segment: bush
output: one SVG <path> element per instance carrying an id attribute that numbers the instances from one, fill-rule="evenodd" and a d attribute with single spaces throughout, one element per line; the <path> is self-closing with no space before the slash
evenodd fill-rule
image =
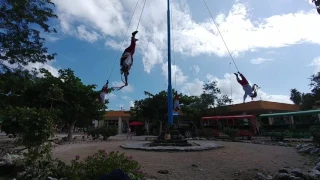
<path id="1" fill-rule="evenodd" d="M 65 167 L 65 163 L 57 159 L 53 159 L 52 157 L 51 150 L 51 143 L 46 145 L 32 148 L 28 149 L 28 152 L 24 154 L 25 158 L 24 160 L 23 158 L 22 164 L 26 167 L 25 169 L 25 173 L 22 177 L 17 177 L 18 180 L 27 180 L 31 179 L 33 180 L 48 179 L 48 177 L 52 177 L 54 176 L 59 177 L 63 177 L 64 175 L 60 169 Z"/>
<path id="2" fill-rule="evenodd" d="M 136 136 L 140 136 L 145 134 L 146 128 L 145 130 L 144 126 L 137 126 L 135 127 L 136 135 Z"/>
<path id="3" fill-rule="evenodd" d="M 93 128 L 88 130 L 88 135 L 93 137 L 93 139 L 99 138 L 99 137 L 101 134 L 104 140 L 105 140 L 109 138 L 110 136 L 114 136 L 118 134 L 118 127 L 116 126 L 112 126 L 110 127 L 105 127 L 97 128 Z"/>
<path id="4" fill-rule="evenodd" d="M 97 153 L 92 156 L 87 157 L 84 161 L 79 161 L 80 156 L 76 156 L 76 159 L 72 161 L 70 166 L 66 166 L 63 168 L 65 176 L 72 179 L 97 179 L 105 174 L 110 173 L 114 170 L 118 168 L 122 170 L 128 174 L 130 173 L 134 175 L 135 179 L 142 178 L 144 174 L 140 172 L 140 166 L 138 162 L 134 161 L 131 157 L 127 157 L 124 153 L 114 152 L 107 153 L 100 149 Z"/>
<path id="5" fill-rule="evenodd" d="M 99 132 L 100 134 L 99 129 L 100 128 L 89 128 L 87 132 L 87 134 L 93 138 L 94 139 L 95 139 L 99 137 Z"/>
<path id="6" fill-rule="evenodd" d="M 108 139 L 110 136 L 114 136 L 118 134 L 118 127 L 116 126 L 113 126 L 109 127 L 105 127 L 101 128 L 100 133 L 101 131 L 101 135 L 102 135 L 104 140 Z"/>
<path id="7" fill-rule="evenodd" d="M 223 133 L 227 135 L 228 135 L 229 139 L 233 141 L 237 138 L 236 137 L 238 130 L 230 127 L 224 127 L 223 129 Z"/>
<path id="8" fill-rule="evenodd" d="M 18 136 L 19 142 L 23 145 L 27 147 L 31 147 L 38 146 L 42 144 L 52 136 L 54 132 L 53 129 L 53 123 L 57 118 L 57 114 L 55 111 L 51 111 L 46 109 L 28 108 L 13 107 L 9 106 L 2 112 L 4 118 L 2 130 L 8 134 L 11 133 Z"/>
<path id="9" fill-rule="evenodd" d="M 116 169 L 120 169 L 134 177 L 133 180 L 142 179 L 146 175 L 140 171 L 140 166 L 138 162 L 127 156 L 123 153 L 116 152 L 112 152 L 108 153 L 102 150 L 100 150 L 92 156 L 89 156 L 82 161 L 80 161 L 80 156 L 77 155 L 74 160 L 73 159 L 69 165 L 57 159 L 53 159 L 51 153 L 51 145 L 47 145 L 33 149 L 24 155 L 26 157 L 21 163 L 25 168 L 25 174 L 19 177 L 15 177 L 19 180 L 27 180 L 31 179 L 33 180 L 48 179 L 48 177 L 51 177 L 59 179 L 62 178 L 66 178 L 70 180 L 91 179 L 98 179 L 102 176 L 111 172 Z"/>
<path id="10" fill-rule="evenodd" d="M 315 126 L 311 126 L 310 129 L 311 134 L 313 137 L 313 141 L 318 144 L 320 145 L 320 125 L 313 125 Z"/>

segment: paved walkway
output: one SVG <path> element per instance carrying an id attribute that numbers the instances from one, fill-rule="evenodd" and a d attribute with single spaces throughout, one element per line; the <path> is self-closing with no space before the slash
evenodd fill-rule
<path id="1" fill-rule="evenodd" d="M 117 134 L 119 135 L 109 137 L 110 140 L 127 140 L 127 134 Z M 145 135 L 143 136 L 132 136 L 131 140 L 146 141 L 144 140 L 148 137 L 158 137 L 156 136 L 149 135 Z"/>

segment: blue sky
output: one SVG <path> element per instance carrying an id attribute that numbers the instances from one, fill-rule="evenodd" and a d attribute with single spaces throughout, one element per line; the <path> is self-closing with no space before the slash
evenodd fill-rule
<path id="1" fill-rule="evenodd" d="M 239 69 L 251 83 L 256 83 L 261 87 L 255 100 L 261 100 L 291 103 L 289 99 L 290 88 L 296 88 L 303 92 L 309 92 L 308 83 L 308 77 L 313 73 L 320 70 L 319 46 L 320 42 L 320 24 L 320 16 L 316 12 L 314 6 L 307 0 L 273 0 L 260 2 L 255 0 L 228 0 L 220 1 L 206 0 L 209 7 L 232 54 Z M 122 52 L 129 45 L 131 33 L 136 28 L 144 0 L 140 0 L 122 48 L 121 45 L 137 0 L 101 0 L 97 1 L 79 0 L 75 3 L 70 0 L 53 0 L 56 5 L 55 11 L 60 18 L 50 23 L 57 28 L 58 33 L 53 35 L 45 35 L 50 52 L 56 52 L 58 55 L 54 61 L 44 65 L 34 64 L 29 66 L 47 68 L 56 75 L 56 69 L 65 68 L 72 68 L 85 84 L 97 84 L 100 89 L 106 81 L 111 73 L 110 85 L 117 85 L 121 82 L 117 54 Z M 172 35 L 173 87 L 179 91 L 191 95 L 200 95 L 203 83 L 209 80 L 217 80 L 219 87 L 224 94 L 232 95 L 234 102 L 238 103 L 242 101 L 243 91 L 241 86 L 237 83 L 233 74 L 237 70 L 232 62 L 203 2 L 191 0 L 172 0 Z M 108 96 L 110 101 L 109 109 L 129 108 L 133 101 L 144 97 L 143 91 L 148 91 L 154 93 L 167 89 L 166 77 L 167 69 L 167 49 L 166 0 L 147 0 L 139 27 L 138 39 L 134 62 L 129 79 L 129 86 L 120 91 L 116 91 Z M 111 72 L 114 61 L 116 63 L 113 72 Z"/>

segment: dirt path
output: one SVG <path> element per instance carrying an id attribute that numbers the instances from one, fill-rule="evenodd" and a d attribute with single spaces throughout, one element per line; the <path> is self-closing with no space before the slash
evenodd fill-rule
<path id="1" fill-rule="evenodd" d="M 120 151 L 132 156 L 133 158 L 141 163 L 143 171 L 161 180 L 174 180 L 178 179 L 185 180 L 206 180 L 251 179 L 256 174 L 258 170 L 271 173 L 281 168 L 285 167 L 307 169 L 309 163 L 306 158 L 302 157 L 296 152 L 294 148 L 286 147 L 261 145 L 246 143 L 224 142 L 216 142 L 225 146 L 224 148 L 210 151 L 200 152 L 176 152 L 172 153 L 164 152 L 151 152 L 121 149 L 123 148 L 118 146 L 126 142 L 124 141 L 120 142 L 103 142 L 87 144 L 75 144 L 59 146 L 54 149 L 54 156 L 66 162 L 68 162 L 76 156 L 74 155 L 80 155 L 82 158 L 91 155 L 101 149 L 109 151 Z M 156 173 L 159 170 L 168 170 L 169 174 L 164 175 Z M 192 166 L 193 164 L 198 166 L 196 167 Z"/>

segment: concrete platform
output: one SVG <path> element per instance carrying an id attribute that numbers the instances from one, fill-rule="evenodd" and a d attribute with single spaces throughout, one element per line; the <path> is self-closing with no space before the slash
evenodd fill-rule
<path id="1" fill-rule="evenodd" d="M 149 151 L 183 151 L 187 152 L 194 151 L 204 151 L 211 150 L 224 147 L 221 145 L 215 143 L 211 141 L 187 141 L 192 144 L 194 145 L 192 146 L 183 147 L 175 146 L 160 146 L 150 147 L 147 145 L 151 143 L 148 141 L 134 141 L 132 142 L 123 144 L 119 146 L 125 149 L 131 149 Z"/>

